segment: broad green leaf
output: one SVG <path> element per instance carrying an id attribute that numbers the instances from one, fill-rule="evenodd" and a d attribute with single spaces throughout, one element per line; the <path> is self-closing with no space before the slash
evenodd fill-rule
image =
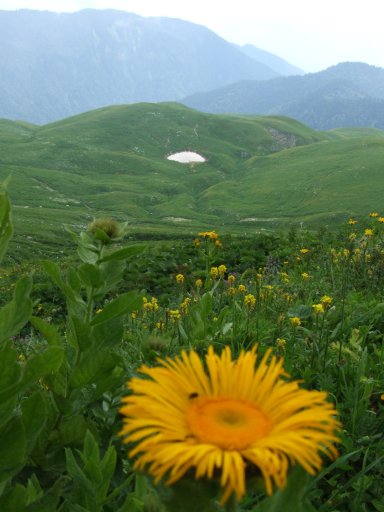
<path id="1" fill-rule="evenodd" d="M 82 443 L 83 440 L 88 427 L 87 423 L 82 413 L 74 415 L 68 416 L 63 418 L 58 430 L 58 441 L 61 446 L 66 446 L 75 443 L 77 444 Z M 55 435 L 54 433 L 53 438 L 54 440 Z"/>
<path id="2" fill-rule="evenodd" d="M 110 261 L 125 260 L 133 256 L 140 254 L 145 250 L 146 246 L 144 245 L 132 245 L 113 252 L 103 257 L 100 261 L 100 263 Z"/>
<path id="3" fill-rule="evenodd" d="M 73 311 L 79 313 L 84 314 L 86 306 L 81 296 L 70 286 L 62 279 L 59 267 L 53 262 L 45 259 L 42 263 L 44 269 L 54 282 L 59 288 L 65 296 L 69 308 Z"/>
<path id="4" fill-rule="evenodd" d="M 46 422 L 47 414 L 47 403 L 44 394 L 40 391 L 36 391 L 26 399 L 22 401 L 21 405 L 22 415 L 22 422 L 24 426 L 26 439 L 26 445 L 27 453 L 30 453 L 34 447 L 37 439 Z"/>
<path id="5" fill-rule="evenodd" d="M 16 284 L 12 300 L 0 310 L 0 342 L 7 340 L 13 335 L 18 333 L 21 329 L 29 320 L 32 312 L 32 302 L 29 295 L 32 287 L 32 280 L 28 275 L 20 279 Z"/>
<path id="6" fill-rule="evenodd" d="M 28 359 L 25 365 L 23 380 L 23 384 L 26 385 L 33 381 L 50 373 L 58 371 L 63 361 L 64 352 L 62 347 L 54 346 L 49 346 L 41 352 L 35 354 Z"/>
<path id="7" fill-rule="evenodd" d="M 0 510 L 4 511 L 21 512 L 26 510 L 27 494 L 26 488 L 19 484 L 17 484 L 6 491 L 0 498 Z"/>
<path id="8" fill-rule="evenodd" d="M 103 278 L 102 278 L 100 270 L 98 266 L 88 263 L 84 263 L 78 268 L 78 273 L 81 280 L 86 286 L 96 288 L 103 286 L 104 282 Z"/>
<path id="9" fill-rule="evenodd" d="M 282 490 L 278 490 L 273 496 L 266 499 L 252 510 L 252 512 L 303 512 L 303 507 L 302 500 L 310 477 L 301 466 L 297 465 L 289 475 L 286 486 Z"/>
<path id="10" fill-rule="evenodd" d="M 83 471 L 80 467 L 75 458 L 71 449 L 67 448 L 65 450 L 67 470 L 70 477 L 72 478 L 75 485 L 81 487 L 87 494 L 94 495 L 95 490 L 92 482 L 88 479 Z"/>
<path id="11" fill-rule="evenodd" d="M 84 456 L 84 460 L 92 460 L 98 463 L 100 462 L 99 449 L 99 447 L 95 439 L 92 434 L 88 429 L 87 431 L 84 440 L 84 446 L 82 455 Z"/>
<path id="12" fill-rule="evenodd" d="M 132 291 L 123 294 L 119 296 L 111 302 L 106 305 L 102 311 L 102 312 L 95 316 L 91 322 L 91 325 L 97 325 L 109 321 L 109 320 L 136 310 L 140 308 L 142 304 L 142 299 L 136 291 Z"/>
<path id="13" fill-rule="evenodd" d="M 89 324 L 77 316 L 71 315 L 69 319 L 69 325 L 70 333 L 72 337 L 75 341 L 75 346 L 79 348 L 82 351 L 88 350 L 92 343 L 91 330 Z"/>
<path id="14" fill-rule="evenodd" d="M 46 321 L 39 317 L 32 316 L 30 321 L 34 328 L 38 330 L 43 336 L 49 345 L 55 346 L 54 345 L 58 346 L 62 346 L 62 340 L 60 335 L 55 326 L 46 322 Z"/>
<path id="15" fill-rule="evenodd" d="M 124 330 L 123 317 L 119 316 L 93 326 L 92 332 L 92 336 L 94 341 L 94 345 L 95 349 L 100 349 L 120 344 L 123 338 Z"/>
<path id="16" fill-rule="evenodd" d="M 14 417 L 7 425 L 1 429 L 0 434 L 0 483 L 15 475 L 21 470 L 25 463 L 26 457 L 26 441 L 24 427 L 20 417 Z"/>
<path id="17" fill-rule="evenodd" d="M 21 368 L 18 362 L 18 355 L 16 351 L 11 348 L 11 341 L 0 344 L 0 403 L 4 404 L 9 400 L 16 396 L 21 384 Z"/>
<path id="18" fill-rule="evenodd" d="M 89 351 L 82 353 L 81 358 L 77 365 L 73 371 L 70 382 L 70 386 L 74 388 L 85 386 L 95 381 L 96 377 L 100 374 L 107 372 L 111 372 L 116 364 L 115 356 L 108 350 L 97 350 L 90 349 Z"/>

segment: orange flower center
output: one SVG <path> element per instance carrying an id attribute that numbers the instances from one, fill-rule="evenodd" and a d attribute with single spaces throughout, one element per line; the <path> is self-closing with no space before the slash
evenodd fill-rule
<path id="1" fill-rule="evenodd" d="M 262 411 L 252 404 L 229 398 L 200 397 L 191 401 L 187 411 L 187 421 L 192 434 L 200 443 L 205 443 L 214 445 L 227 450 L 242 450 L 247 448 L 257 441 L 265 436 L 271 430 L 272 424 Z"/>

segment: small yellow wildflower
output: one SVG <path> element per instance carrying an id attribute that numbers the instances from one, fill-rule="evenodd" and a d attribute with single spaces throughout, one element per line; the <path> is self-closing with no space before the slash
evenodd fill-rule
<path id="1" fill-rule="evenodd" d="M 191 300 L 189 297 L 186 297 L 183 302 L 182 302 L 180 306 L 181 310 L 184 315 L 187 315 L 189 307 Z"/>
<path id="2" fill-rule="evenodd" d="M 289 277 L 287 273 L 285 272 L 280 272 L 280 275 L 281 279 L 284 283 L 288 283 L 289 281 Z"/>
<path id="3" fill-rule="evenodd" d="M 313 311 L 314 309 L 315 314 L 323 314 L 325 311 L 323 304 L 319 303 L 320 304 L 316 304 L 312 305 Z"/>
<path id="4" fill-rule="evenodd" d="M 384 223 L 384 217 L 379 217 L 378 220 L 380 223 Z"/>
<path id="5" fill-rule="evenodd" d="M 293 295 L 289 293 L 284 293 L 283 296 L 284 300 L 289 304 L 293 302 Z"/>
<path id="6" fill-rule="evenodd" d="M 218 267 L 211 267 L 210 272 L 211 278 L 215 280 L 218 276 L 219 275 L 219 271 Z"/>
<path id="7" fill-rule="evenodd" d="M 215 240 L 215 247 L 220 248 L 222 248 L 222 244 L 220 240 Z"/>
<path id="8" fill-rule="evenodd" d="M 131 317 L 132 319 L 136 319 L 137 317 L 137 311 L 132 311 L 131 313 Z"/>
<path id="9" fill-rule="evenodd" d="M 181 317 L 180 311 L 177 309 L 175 310 L 168 310 L 168 315 L 173 322 L 174 323 L 176 323 Z"/>
<path id="10" fill-rule="evenodd" d="M 177 284 L 181 285 L 183 284 L 185 279 L 183 275 L 183 274 L 180 273 L 176 275 L 176 280 Z"/>
<path id="11" fill-rule="evenodd" d="M 153 304 L 151 302 L 147 302 L 143 304 L 143 307 L 144 311 L 152 311 L 153 309 Z"/>
<path id="12" fill-rule="evenodd" d="M 217 240 L 218 238 L 218 234 L 214 231 L 205 231 L 207 232 L 202 232 L 198 233 L 198 236 L 204 238 L 204 239 L 213 240 Z"/>
<path id="13" fill-rule="evenodd" d="M 194 241 L 194 246 L 197 248 L 199 248 L 201 244 L 201 242 L 199 238 L 196 238 Z"/>
<path id="14" fill-rule="evenodd" d="M 252 309 L 255 307 L 256 301 L 256 297 L 252 294 L 247 294 L 244 298 L 244 302 L 246 306 L 250 309 Z"/>
<path id="15" fill-rule="evenodd" d="M 304 255 L 305 254 L 309 253 L 310 251 L 309 249 L 305 248 L 301 248 L 300 251 L 300 253 Z"/>
<path id="16" fill-rule="evenodd" d="M 203 282 L 202 279 L 198 278 L 197 280 L 196 278 L 195 284 L 197 288 L 201 288 L 203 286 Z"/>
<path id="17" fill-rule="evenodd" d="M 320 301 L 324 308 L 325 309 L 329 308 L 333 300 L 330 296 L 324 295 L 321 299 L 321 301 Z"/>
<path id="18" fill-rule="evenodd" d="M 364 235 L 367 237 L 371 237 L 373 234 L 373 230 L 371 228 L 367 228 L 366 230 L 365 228 Z"/>
<path id="19" fill-rule="evenodd" d="M 246 286 L 244 284 L 240 284 L 238 287 L 238 291 L 241 293 L 245 293 L 246 289 Z"/>
<path id="20" fill-rule="evenodd" d="M 277 337 L 276 342 L 277 349 L 284 351 L 287 341 L 283 338 L 278 338 Z"/>
<path id="21" fill-rule="evenodd" d="M 234 275 L 230 274 L 228 277 L 228 282 L 231 286 L 235 281 L 235 279 L 236 279 Z"/>
<path id="22" fill-rule="evenodd" d="M 162 332 L 164 329 L 165 325 L 163 320 L 159 320 L 156 324 L 156 328 Z"/>
<path id="23" fill-rule="evenodd" d="M 296 317 L 292 317 L 289 319 L 291 324 L 293 327 L 297 327 L 301 325 L 301 320 L 300 318 L 295 316 Z"/>
<path id="24" fill-rule="evenodd" d="M 376 212 L 372 212 L 368 215 L 372 218 L 376 218 L 379 217 L 379 213 Z"/>
<path id="25" fill-rule="evenodd" d="M 348 224 L 351 225 L 355 225 L 357 222 L 358 221 L 352 218 L 351 217 L 348 221 Z"/>
<path id="26" fill-rule="evenodd" d="M 306 280 L 310 278 L 310 276 L 307 272 L 303 272 L 301 275 L 304 280 Z"/>
<path id="27" fill-rule="evenodd" d="M 228 293 L 232 298 L 236 293 L 236 288 L 233 287 L 229 287 L 228 289 Z"/>
<path id="28" fill-rule="evenodd" d="M 222 265 L 219 265 L 218 270 L 221 277 L 223 277 L 227 270 L 227 268 L 224 264 L 220 264 Z"/>

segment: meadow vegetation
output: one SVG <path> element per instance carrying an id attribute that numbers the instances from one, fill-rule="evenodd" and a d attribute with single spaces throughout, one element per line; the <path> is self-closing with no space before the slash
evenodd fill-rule
<path id="1" fill-rule="evenodd" d="M 365 217 L 344 219 L 334 231 L 322 227 L 315 232 L 297 228 L 284 232 L 243 237 L 221 235 L 220 229 L 196 232 L 189 239 L 129 242 L 129 227 L 100 219 L 89 228 L 62 231 L 76 249 L 76 256 L 8 264 L 1 269 L 2 305 L 0 312 L 0 510 L 21 511 L 163 512 L 167 510 L 234 511 L 260 512 L 282 510 L 289 512 L 383 511 L 384 463 L 384 301 L 382 284 L 384 275 L 384 218 L 381 212 L 367 210 Z M 246 495 L 237 503 L 232 499 L 220 505 L 221 489 L 216 473 L 208 479 L 196 479 L 193 468 L 175 485 L 155 484 L 145 471 L 134 471 L 134 462 L 121 438 L 122 419 L 121 399 L 127 394 L 126 381 L 137 376 L 139 367 L 156 368 L 159 358 L 175 358 L 183 351 L 194 351 L 203 359 L 211 346 L 218 354 L 229 348 L 234 359 L 255 346 L 272 366 L 272 357 L 283 358 L 286 373 L 308 391 L 327 391 L 327 401 L 335 407 L 341 427 L 336 431 L 338 456 L 322 456 L 323 467 L 312 476 L 298 465 L 290 467 L 287 486 L 268 497 L 258 465 L 246 465 Z M 0 194 L 0 257 L 4 257 L 13 232 L 11 208 L 6 190 Z M 284 162 L 289 165 L 289 153 Z"/>
<path id="2" fill-rule="evenodd" d="M 83 229 L 96 217 L 112 217 L 121 222 L 129 222 L 128 233 L 134 240 L 146 233 L 159 239 L 166 237 L 193 237 L 195 233 L 216 226 L 222 234 L 269 233 L 301 225 L 310 229 L 325 225 L 331 227 L 351 216 L 364 216 L 370 208 L 380 209 L 382 192 L 377 184 L 381 178 L 384 149 L 384 131 L 363 128 L 334 130 L 326 132 L 315 131 L 296 121 L 282 117 L 209 115 L 175 104 L 147 104 L 107 107 L 43 126 L 0 120 L 0 160 L 2 177 L 12 176 L 9 191 L 14 210 L 15 234 L 7 256 L 17 263 L 32 257 L 58 257 L 71 251 L 63 225 L 70 225 L 75 232 Z M 167 160 L 170 154 L 189 150 L 194 151 L 206 158 L 206 162 L 188 165 Z"/>

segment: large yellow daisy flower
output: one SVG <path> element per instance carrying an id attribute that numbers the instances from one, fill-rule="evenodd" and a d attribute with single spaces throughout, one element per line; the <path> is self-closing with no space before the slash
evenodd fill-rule
<path id="1" fill-rule="evenodd" d="M 135 457 L 134 469 L 147 471 L 158 482 L 165 477 L 166 484 L 172 484 L 184 476 L 190 469 L 194 469 L 196 478 L 220 476 L 220 484 L 224 489 L 223 504 L 233 492 L 239 501 L 245 493 L 245 477 L 247 466 L 256 465 L 264 478 L 267 493 L 272 494 L 274 484 L 280 488 L 284 486 L 290 464 L 299 463 L 312 475 L 322 466 L 321 453 L 337 457 L 337 451 L 332 443 L 339 441 L 334 433 L 339 426 L 333 406 L 328 402 L 326 393 L 301 389 L 296 381 L 289 382 L 283 368 L 283 361 L 270 356 L 269 350 L 256 367 L 257 350 L 242 351 L 237 360 L 233 360 L 228 346 L 218 356 L 210 346 L 206 359 L 206 368 L 196 351 L 184 352 L 174 359 L 159 360 L 159 366 L 152 368 L 144 366 L 139 371 L 150 379 L 132 378 L 128 384 L 132 394 L 124 398 L 120 411 L 125 417 L 121 433 L 126 443 L 135 443 L 128 456 Z"/>

